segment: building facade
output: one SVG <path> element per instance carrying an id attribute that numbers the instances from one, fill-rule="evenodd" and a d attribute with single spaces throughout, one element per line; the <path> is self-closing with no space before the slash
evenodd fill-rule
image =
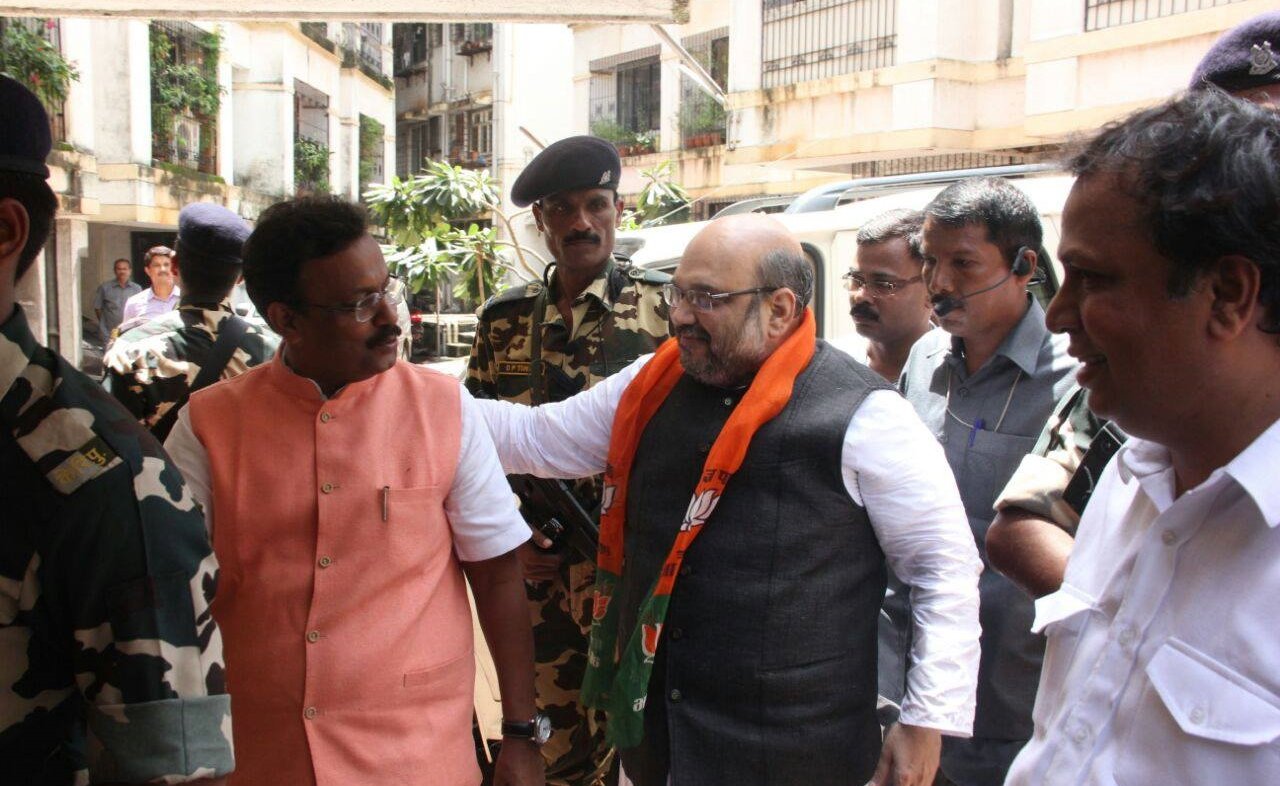
<path id="1" fill-rule="evenodd" d="M 390 25 L 349 23 L 150 21 L 131 19 L 67 18 L 54 20 L 4 19 L 2 33 L 17 35 L 16 26 L 42 34 L 78 73 L 61 104 L 53 107 L 55 146 L 49 162 L 61 209 L 43 259 L 19 283 L 19 298 L 38 336 L 76 363 L 82 358 L 83 325 L 92 325 L 92 294 L 99 283 L 110 278 L 114 259 L 131 259 L 137 281 L 147 284 L 141 266 L 144 250 L 156 244 L 172 245 L 179 209 L 193 201 L 219 202 L 251 221 L 269 204 L 299 193 L 329 192 L 356 199 L 367 184 L 381 181 L 395 151 Z"/>
<path id="2" fill-rule="evenodd" d="M 693 216 L 703 219 L 734 200 L 797 193 L 817 184 L 847 179 L 1055 160 L 1068 140 L 1184 88 L 1196 63 L 1220 33 L 1275 4 L 1270 0 L 741 0 L 690 0 L 688 22 L 667 29 L 727 93 L 723 110 L 689 77 L 677 54 L 646 25 L 574 27 L 574 114 L 577 128 L 615 139 L 625 154 L 624 195 L 634 195 L 644 182 L 639 172 L 668 158 L 676 163 L 675 178 L 698 200 Z"/>

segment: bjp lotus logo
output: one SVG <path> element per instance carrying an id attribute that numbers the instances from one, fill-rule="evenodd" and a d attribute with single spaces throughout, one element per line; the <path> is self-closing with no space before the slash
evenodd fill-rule
<path id="1" fill-rule="evenodd" d="M 663 623 L 647 623 L 642 626 L 642 648 L 647 661 L 652 661 L 656 653 Z"/>
<path id="2" fill-rule="evenodd" d="M 612 506 L 615 497 L 616 485 L 612 484 L 605 484 L 602 489 L 600 515 L 604 516 Z"/>
<path id="3" fill-rule="evenodd" d="M 712 514 L 721 496 L 714 490 L 706 490 L 700 494 L 696 494 L 691 501 L 680 529 L 686 531 L 703 525 Z"/>
<path id="4" fill-rule="evenodd" d="M 611 596 L 595 591 L 593 602 L 592 617 L 594 621 L 602 621 L 606 615 Z"/>

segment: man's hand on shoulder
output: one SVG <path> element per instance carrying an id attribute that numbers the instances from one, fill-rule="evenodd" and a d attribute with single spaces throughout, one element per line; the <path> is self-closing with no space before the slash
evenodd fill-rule
<path id="1" fill-rule="evenodd" d="M 933 783 L 940 762 L 941 735 L 938 730 L 898 723 L 891 726 L 886 734 L 880 759 L 872 779 L 873 786 L 928 786 Z"/>
<path id="2" fill-rule="evenodd" d="M 530 741 L 506 739 L 503 743 L 496 761 L 493 782 L 494 786 L 545 786 L 545 766 L 540 750 Z"/>

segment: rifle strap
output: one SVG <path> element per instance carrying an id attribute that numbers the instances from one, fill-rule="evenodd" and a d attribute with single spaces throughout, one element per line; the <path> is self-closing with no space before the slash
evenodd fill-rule
<path id="1" fill-rule="evenodd" d="M 218 329 L 218 335 L 205 362 L 191 384 L 156 423 L 150 428 L 153 434 L 161 443 L 166 439 L 176 421 L 180 409 L 185 405 L 191 394 L 218 381 L 244 336 L 248 333 L 248 322 L 233 314 L 223 320 Z"/>

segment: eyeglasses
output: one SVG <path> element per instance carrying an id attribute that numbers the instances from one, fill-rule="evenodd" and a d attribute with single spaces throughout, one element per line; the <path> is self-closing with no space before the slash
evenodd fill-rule
<path id="1" fill-rule="evenodd" d="M 356 321 L 362 323 L 370 321 L 384 301 L 391 306 L 399 305 L 404 299 L 405 293 L 405 285 L 401 280 L 395 277 L 389 277 L 387 283 L 382 291 L 370 293 L 353 303 L 332 305 L 298 302 L 299 306 L 316 308 L 327 311 L 351 313 Z"/>
<path id="2" fill-rule="evenodd" d="M 685 304 L 702 313 L 712 312 L 717 303 L 738 295 L 772 292 L 780 287 L 758 287 L 722 293 L 713 293 L 701 290 L 684 290 L 672 283 L 662 285 L 661 292 L 663 301 L 669 309 L 676 309 L 680 304 Z"/>
<path id="3" fill-rule="evenodd" d="M 922 281 L 923 276 L 917 276 L 907 279 L 868 279 L 862 274 L 851 270 L 842 275 L 845 289 L 852 293 L 858 292 L 869 287 L 871 297 L 875 298 L 894 295 L 898 290 L 910 284 Z"/>

